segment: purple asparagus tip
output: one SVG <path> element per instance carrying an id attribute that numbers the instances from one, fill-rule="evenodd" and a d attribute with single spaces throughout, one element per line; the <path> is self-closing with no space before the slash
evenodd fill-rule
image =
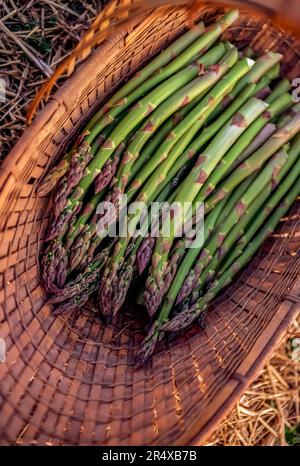
<path id="1" fill-rule="evenodd" d="M 97 176 L 95 180 L 95 193 L 98 193 L 108 186 L 115 174 L 118 166 L 119 160 L 119 158 L 116 154 L 113 158 L 108 160 L 103 167 L 101 171 Z"/>
<path id="2" fill-rule="evenodd" d="M 137 263 L 139 275 L 141 275 L 144 271 L 149 263 L 151 259 L 155 243 L 155 239 L 150 236 L 148 236 L 148 237 L 144 239 L 137 253 Z"/>

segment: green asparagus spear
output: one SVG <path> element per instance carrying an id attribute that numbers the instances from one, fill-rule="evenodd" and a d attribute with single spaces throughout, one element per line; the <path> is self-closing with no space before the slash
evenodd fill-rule
<path id="1" fill-rule="evenodd" d="M 269 140 L 245 161 L 237 167 L 234 173 L 233 173 L 221 184 L 216 193 L 214 193 L 206 200 L 206 211 L 208 212 L 222 199 L 238 185 L 242 181 L 251 174 L 261 168 L 266 161 L 284 145 L 290 141 L 300 130 L 300 114 L 296 114 L 285 126 L 274 133 Z"/>

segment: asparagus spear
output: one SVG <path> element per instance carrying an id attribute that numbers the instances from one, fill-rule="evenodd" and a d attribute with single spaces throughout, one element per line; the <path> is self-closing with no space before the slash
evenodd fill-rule
<path id="1" fill-rule="evenodd" d="M 130 140 L 127 137 L 126 140 L 121 142 L 111 158 L 107 160 L 102 169 L 95 179 L 95 194 L 100 192 L 111 183 L 116 173 L 122 154 L 126 148 L 127 142 Z"/>
<path id="2" fill-rule="evenodd" d="M 37 188 L 37 193 L 40 197 L 45 196 L 51 192 L 57 184 L 59 180 L 63 177 L 69 168 L 72 155 L 72 152 L 69 152 L 66 157 L 65 157 L 56 165 L 50 170 L 39 184 Z"/>
<path id="3" fill-rule="evenodd" d="M 136 269 L 135 267 L 136 253 L 142 241 L 142 236 L 129 245 L 126 252 L 126 257 L 123 264 L 115 275 L 110 283 L 110 286 L 103 289 L 100 285 L 98 300 L 102 314 L 107 318 L 113 317 L 118 313 L 124 302 L 130 285 Z"/>
<path id="4" fill-rule="evenodd" d="M 133 165 L 128 181 L 129 185 L 132 182 L 136 175 L 146 164 L 150 160 L 152 156 L 162 143 L 167 136 L 180 121 L 182 121 L 185 116 L 203 99 L 205 92 L 200 94 L 187 105 L 173 114 L 159 129 L 152 137 L 148 144 L 146 144 L 141 153 Z"/>
<path id="5" fill-rule="evenodd" d="M 81 273 L 77 275 L 74 279 L 67 283 L 65 287 L 59 290 L 49 299 L 49 303 L 53 304 L 64 303 L 68 303 L 82 293 L 90 289 L 91 284 L 95 282 L 99 281 L 99 277 L 103 266 L 109 252 L 109 248 L 105 248 L 99 255 L 95 257 L 94 261 Z"/>
<path id="6" fill-rule="evenodd" d="M 280 182 L 295 160 L 295 158 L 289 155 L 287 160 L 281 169 L 277 172 L 275 177 L 269 182 L 259 194 L 255 200 L 255 202 L 248 207 L 239 222 L 239 223 L 234 226 L 226 237 L 221 246 L 214 255 L 208 267 L 202 272 L 197 285 L 197 293 L 199 296 L 207 279 L 211 281 L 215 274 L 218 266 L 227 255 L 231 248 L 246 230 L 255 216 L 260 210 L 274 189 Z M 281 191 L 277 191 L 276 187 L 274 199 L 278 199 Z M 284 157 L 288 157 L 283 149 L 278 155 L 282 153 Z M 186 295 L 177 300 L 178 302 L 183 300 Z M 222 228 L 221 226 L 220 231 L 222 236 Z M 295 167 L 295 171 L 297 171 L 297 167 Z M 298 149 L 298 156 L 299 154 L 299 147 Z M 280 201 L 278 200 L 275 205 Z"/>
<path id="7" fill-rule="evenodd" d="M 280 98 L 269 107 L 260 117 L 256 119 L 236 142 L 227 154 L 220 161 L 216 169 L 207 180 L 202 190 L 209 195 L 212 191 L 225 176 L 228 172 L 232 172 L 239 164 L 245 160 L 243 152 L 248 147 L 255 137 L 268 122 L 282 112 L 292 105 L 292 98 L 290 94 L 283 94 Z"/>
<path id="8" fill-rule="evenodd" d="M 86 174 L 81 180 L 77 187 L 73 191 L 69 197 L 65 208 L 54 222 L 50 226 L 47 240 L 53 239 L 63 232 L 69 219 L 73 214 L 86 191 L 100 171 L 105 163 L 115 151 L 115 147 L 122 142 L 133 128 L 135 128 L 143 118 L 159 104 L 162 99 L 166 101 L 158 108 L 148 120 L 144 127 L 138 133 L 144 144 L 150 136 L 153 127 L 152 118 L 155 118 L 155 124 L 159 124 L 164 121 L 181 106 L 189 102 L 206 89 L 210 87 L 215 80 L 217 72 L 216 71 L 209 71 L 204 75 L 197 78 L 187 85 L 180 89 L 166 100 L 166 92 L 172 93 L 172 88 L 169 83 L 165 83 L 140 101 L 117 126 L 113 131 L 100 150 L 86 168 Z M 176 88 L 180 87 L 179 80 L 175 80 L 173 84 Z M 122 162 L 126 161 L 126 155 L 130 158 L 130 154 L 127 150 Z"/>
<path id="9" fill-rule="evenodd" d="M 169 178 L 174 178 L 179 171 L 196 156 L 196 154 L 224 125 L 238 110 L 248 99 L 256 94 L 258 90 L 265 86 L 265 77 L 263 77 L 258 84 L 249 84 L 228 107 L 220 116 L 217 120 L 207 127 L 202 130 L 200 134 L 188 147 L 175 162 L 170 171 L 167 177 L 163 182 L 160 178 L 160 185 L 158 189 L 164 189 L 165 185 L 169 183 Z M 141 185 L 148 175 L 144 167 L 142 172 L 139 174 L 134 182 L 127 192 L 129 201 L 132 198 L 136 190 L 136 186 Z"/>
<path id="10" fill-rule="evenodd" d="M 188 295 L 200 279 L 201 273 L 205 267 L 209 267 L 215 252 L 219 246 L 222 253 L 225 240 L 231 241 L 235 235 L 230 236 L 232 229 L 233 221 L 243 228 L 243 221 L 247 216 L 246 210 L 253 202 L 257 203 L 256 195 L 260 185 L 261 180 L 271 180 L 276 177 L 279 170 L 286 161 L 286 152 L 278 154 L 269 164 L 269 167 L 263 170 L 263 172 L 257 179 L 256 183 L 248 187 L 239 200 L 235 207 L 224 220 L 220 227 L 212 235 L 208 240 L 204 248 L 200 247 L 196 247 L 189 250 L 186 254 L 178 269 L 170 290 L 166 298 L 169 310 L 170 311 L 177 297 L 177 304 L 183 300 Z M 239 227 L 233 227 L 234 232 L 238 237 Z M 197 264 L 193 267 L 195 260 Z M 242 209 L 239 208 L 243 205 Z"/>
<path id="11" fill-rule="evenodd" d="M 67 171 L 63 177 L 59 181 L 53 194 L 53 207 L 54 217 L 57 218 L 63 208 L 65 207 L 68 196 L 72 190 L 78 183 L 82 177 L 86 166 L 92 159 L 91 148 L 90 144 L 84 139 L 81 144 L 73 151 L 70 161 L 70 165 Z"/>
<path id="12" fill-rule="evenodd" d="M 195 305 L 181 313 L 168 322 L 161 326 L 162 331 L 177 331 L 187 327 L 205 310 L 207 306 L 220 291 L 231 282 L 234 277 L 251 259 L 253 257 L 264 241 L 274 230 L 278 224 L 281 218 L 285 215 L 300 193 L 300 185 L 298 181 L 296 181 L 291 188 L 285 197 L 283 202 L 277 208 L 272 215 L 265 221 L 265 219 L 264 212 L 262 213 L 264 225 L 256 235 L 254 240 L 248 244 L 243 253 L 231 266 L 223 275 L 216 280 L 214 282 L 204 296 L 197 301 Z"/>
<path id="13" fill-rule="evenodd" d="M 39 196 L 44 196 L 50 193 L 55 187 L 61 178 L 66 174 L 70 167 L 70 163 L 74 152 L 78 150 L 78 146 L 83 143 L 84 135 L 88 130 L 86 130 L 77 139 L 73 147 L 59 163 L 50 169 L 50 170 L 39 184 L 36 191 Z M 93 157 L 117 124 L 118 120 L 112 124 L 107 126 L 90 147 L 91 154 Z"/>
<path id="14" fill-rule="evenodd" d="M 203 99 L 205 92 L 200 94 L 188 104 L 173 114 L 159 129 L 153 136 L 149 142 L 145 147 L 136 161 L 135 161 L 130 174 L 129 182 L 131 182 L 134 177 L 151 157 L 153 153 L 157 150 L 165 138 L 174 127 Z M 212 65 L 221 59 L 226 50 L 230 48 L 223 43 L 220 43 L 201 58 L 201 61 L 204 66 Z"/>
<path id="15" fill-rule="evenodd" d="M 141 275 L 149 263 L 152 255 L 153 249 L 155 245 L 155 239 L 150 233 L 143 241 L 137 253 L 137 259 L 136 259 L 139 275 Z M 155 202 L 162 202 L 167 199 L 170 206 L 173 201 L 174 194 L 174 189 L 179 183 L 182 178 L 190 167 L 186 166 L 180 173 L 177 173 L 175 178 L 172 178 L 162 191 L 158 195 L 155 200 Z M 214 208 L 214 212 L 218 211 Z M 222 203 L 218 204 L 221 206 Z"/>
<path id="16" fill-rule="evenodd" d="M 218 61 L 218 56 L 220 59 L 225 50 L 224 45 L 218 45 L 204 55 L 202 55 L 217 39 L 217 35 L 219 35 L 218 26 L 214 26 L 215 31 L 208 31 L 199 39 L 199 43 L 208 45 L 198 48 L 195 43 L 192 45 L 193 53 L 189 50 L 184 51 L 179 57 L 166 67 L 160 70 L 160 72 L 152 76 L 134 91 L 114 104 L 110 109 L 106 109 L 106 113 L 97 122 L 97 113 L 93 118 L 91 123 L 92 127 L 89 126 L 90 132 L 88 139 L 89 142 L 93 141 L 97 134 L 99 134 L 107 125 L 112 123 L 118 116 L 122 112 L 131 106 L 150 91 L 163 83 L 168 78 L 170 79 L 183 71 L 183 67 L 178 65 L 183 63 L 183 57 L 187 63 L 193 61 L 189 57 L 192 57 L 198 65 L 208 66 L 211 62 Z M 190 64 L 189 66 L 185 68 L 186 70 L 194 66 Z M 195 56 L 195 49 L 198 52 Z"/>
<path id="17" fill-rule="evenodd" d="M 268 85 L 270 82 L 278 77 L 280 72 L 280 68 L 279 64 L 283 55 L 271 52 L 267 52 L 256 60 L 255 64 L 248 74 L 243 77 L 243 80 L 240 81 L 232 91 L 219 105 L 212 114 L 208 120 L 208 124 L 209 123 L 220 115 L 229 104 L 230 102 L 234 100 L 241 91 L 250 83 L 257 83 L 261 78 L 265 77 L 265 85 Z"/>
<path id="18" fill-rule="evenodd" d="M 235 166 L 240 165 L 238 161 L 242 161 L 246 159 L 257 150 L 274 134 L 277 129 L 277 127 L 275 123 L 267 123 L 260 131 L 257 135 L 248 146 L 241 154 L 238 158 L 234 164 Z"/>
<path id="19" fill-rule="evenodd" d="M 206 200 L 206 210 L 207 212 L 214 208 L 214 206 L 238 185 L 238 184 L 255 171 L 259 170 L 268 159 L 295 136 L 300 130 L 300 114 L 296 114 L 285 126 L 274 133 L 269 140 L 245 161 L 236 168 L 235 172 L 230 175 L 220 186 L 215 194 L 214 193 Z"/>
<path id="20" fill-rule="evenodd" d="M 151 128 L 155 128 L 159 127 L 160 123 L 166 119 L 163 111 L 170 113 L 168 106 L 161 105 L 146 121 L 144 126 L 136 135 L 132 142 L 127 149 L 126 154 L 121 163 L 120 170 L 117 176 L 119 181 L 116 187 L 117 193 L 123 192 L 128 181 L 133 163 L 138 158 L 139 152 L 149 137 L 149 133 L 151 133 Z M 200 121 L 199 108 L 203 108 L 202 114 L 207 107 L 201 101 L 169 134 L 166 139 L 166 144 L 162 144 L 161 149 L 152 156 L 150 162 L 142 169 L 147 172 L 147 166 L 157 164 L 162 160 L 161 152 L 165 150 L 165 146 L 172 147 L 177 139 L 186 132 L 186 129 L 190 128 L 189 134 L 191 138 L 194 131 L 194 124 L 200 126 L 197 120 Z M 220 80 L 220 79 L 229 69 L 236 62 L 238 54 L 236 49 L 232 48 L 221 60 L 219 64 L 211 67 L 210 87 Z M 247 65 L 245 61 L 243 64 L 238 64 L 238 69 L 244 70 Z M 136 181 L 134 181 L 135 189 L 138 189 Z M 236 66 L 234 71 L 237 73 Z"/>
<path id="21" fill-rule="evenodd" d="M 267 216 L 274 210 L 288 191 L 291 185 L 296 182 L 300 175 L 300 165 L 299 161 L 300 151 L 300 134 L 298 134 L 294 140 L 288 152 L 288 157 L 287 161 L 280 172 L 278 177 L 276 191 L 268 190 L 269 194 L 272 193 L 263 207 L 263 210 L 258 210 L 259 213 L 262 212 Z M 231 265 L 235 258 L 242 254 L 244 248 L 252 239 L 256 232 L 262 225 L 264 221 L 264 215 L 258 215 L 253 222 L 249 223 L 249 224 L 240 238 L 234 253 L 225 261 L 220 270 L 220 273 L 226 270 Z M 267 187 L 265 191 L 269 188 Z"/>
<path id="22" fill-rule="evenodd" d="M 211 212 L 214 212 L 217 207 L 224 202 L 224 206 L 218 218 L 217 226 L 223 223 L 223 222 L 230 214 L 239 200 L 241 199 L 243 195 L 249 187 L 255 180 L 258 172 L 255 172 L 241 183 L 226 197 L 218 204 L 216 206 Z"/>
<path id="23" fill-rule="evenodd" d="M 283 79 L 279 81 L 279 82 L 274 88 L 271 94 L 266 98 L 266 102 L 270 104 L 276 101 L 276 99 L 280 97 L 282 95 L 290 91 L 291 89 L 291 84 L 289 80 L 287 79 Z"/>
<path id="24" fill-rule="evenodd" d="M 128 243 L 128 238 L 121 237 L 116 247 L 117 248 L 111 262 L 111 280 L 116 270 L 120 267 L 119 266 Z M 162 173 L 160 173 L 160 178 L 156 179 L 154 171 L 154 179 L 152 183 L 152 177 L 149 179 L 144 188 L 138 197 L 137 201 L 146 202 L 150 202 L 151 198 L 155 192 L 157 185 L 161 180 Z M 263 111 L 267 107 L 262 101 L 258 101 L 256 98 L 255 101 L 249 104 L 252 109 L 253 105 L 253 114 L 254 116 Z M 109 278 L 105 277 L 103 286 L 103 290 L 107 286 L 109 286 Z M 170 157 L 164 162 L 172 163 L 172 158 Z M 230 80 L 228 77 L 228 81 L 232 84 L 232 80 L 235 76 L 230 76 Z M 168 172 L 168 166 L 163 172 Z M 245 110 L 248 117 L 247 109 Z M 238 132 L 242 130 L 239 128 Z M 248 62 L 244 62 L 244 66 L 245 64 Z M 242 69 L 245 70 L 245 67 Z M 135 220 L 138 221 L 138 218 Z"/>
<path id="25" fill-rule="evenodd" d="M 184 202 L 193 202 L 202 187 L 203 187 L 209 176 L 215 168 L 222 157 L 232 145 L 251 123 L 266 109 L 267 105 L 258 99 L 252 97 L 233 118 L 230 122 L 226 124 L 207 148 L 202 156 L 199 156 L 197 161 L 193 168 L 182 184 L 179 192 L 175 200 L 182 207 Z M 160 281 L 167 263 L 168 253 L 172 245 L 174 237 L 176 233 L 174 229 L 176 217 L 170 223 L 170 236 L 167 238 L 158 238 L 152 260 L 152 267 L 147 282 L 147 286 L 152 286 L 152 281 L 160 289 Z M 203 191 L 202 199 L 197 199 L 198 201 L 204 201 L 206 197 Z M 182 226 L 184 220 L 182 216 L 179 221 Z"/>
<path id="26" fill-rule="evenodd" d="M 194 157 L 197 146 L 193 143 L 189 145 L 189 143 L 195 134 L 203 125 L 207 117 L 213 110 L 217 104 L 239 78 L 241 74 L 245 73 L 248 66 L 248 61 L 242 61 L 235 65 L 197 106 L 182 122 L 178 124 L 166 139 L 154 156 L 149 162 L 140 172 L 127 190 L 128 200 L 131 200 L 133 196 L 143 183 L 147 180 L 144 191 L 158 189 L 160 184 L 162 190 L 162 184 L 168 175 L 170 169 L 172 178 L 189 159 Z M 182 158 L 180 165 L 176 163 L 178 157 Z M 192 126 L 189 125 L 196 119 Z"/>
<path id="27" fill-rule="evenodd" d="M 298 104 L 293 105 L 293 107 L 287 111 L 277 119 L 276 124 L 279 129 L 283 128 L 287 123 L 291 121 L 291 120 L 296 114 L 300 113 L 300 103 L 296 103 Z"/>
<path id="28" fill-rule="evenodd" d="M 217 279 L 211 284 L 206 294 L 202 297 L 190 308 L 185 309 L 170 320 L 168 320 L 168 314 L 162 309 L 158 317 L 154 322 L 144 341 L 138 358 L 140 363 L 144 363 L 153 353 L 158 342 L 162 340 L 164 332 L 175 332 L 180 331 L 192 324 L 207 308 L 209 303 L 213 300 L 222 289 L 229 284 L 240 270 L 250 261 L 261 246 L 268 235 L 272 233 L 278 224 L 281 218 L 284 216 L 300 193 L 300 185 L 296 181 L 291 188 L 281 204 L 267 220 L 264 212 L 261 213 L 262 219 L 262 223 L 265 221 L 264 225 L 256 235 L 254 240 L 248 244 L 240 257 Z"/>
<path id="29" fill-rule="evenodd" d="M 100 131 L 105 117 L 110 116 L 109 120 L 117 115 L 120 110 L 126 108 L 148 92 L 150 90 L 154 88 L 198 57 L 202 55 L 238 17 L 238 10 L 232 10 L 223 16 L 220 21 L 207 28 L 203 35 L 204 28 L 202 24 L 198 25 L 196 29 L 186 34 L 175 42 L 139 72 L 129 81 L 97 112 L 88 125 L 88 129 Z"/>
<path id="30" fill-rule="evenodd" d="M 256 97 L 262 100 L 266 100 L 266 98 L 270 95 L 272 91 L 270 87 L 271 86 L 266 86 L 258 92 L 256 93 L 255 97 Z"/>
<path id="31" fill-rule="evenodd" d="M 62 270 L 65 270 L 64 265 L 65 265 L 66 252 L 62 244 L 61 238 L 58 239 L 50 243 L 46 249 L 43 256 L 41 267 L 41 273 L 43 285 L 47 293 L 51 294 L 59 292 L 61 288 L 65 283 L 66 275 Z M 59 270 L 59 276 L 57 275 Z"/>

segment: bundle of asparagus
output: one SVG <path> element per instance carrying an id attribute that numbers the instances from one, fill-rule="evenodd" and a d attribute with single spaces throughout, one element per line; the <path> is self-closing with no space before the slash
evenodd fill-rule
<path id="1" fill-rule="evenodd" d="M 88 123 L 71 149 L 58 164 L 51 169 L 38 188 L 39 196 L 52 192 L 52 215 L 46 236 L 47 246 L 42 259 L 42 281 L 57 314 L 77 309 L 84 305 L 91 296 L 95 298 L 102 316 L 110 320 L 121 310 L 129 289 L 138 276 L 141 289 L 138 301 L 148 311 L 150 326 L 139 356 L 142 362 L 149 358 L 165 334 L 180 332 L 200 317 L 214 298 L 250 260 L 300 193 L 300 106 L 293 103 L 290 81 L 280 77 L 281 54 L 269 51 L 256 58 L 249 58 L 249 48 L 243 53 L 230 43 L 222 41 L 222 34 L 238 17 L 238 10 L 231 10 L 217 22 L 210 25 L 198 24 L 178 39 L 122 86 L 99 110 Z M 166 234 L 166 215 L 160 211 L 156 216 L 150 215 L 150 208 L 157 202 L 179 207 L 170 218 L 169 230 Z M 203 242 L 195 242 L 199 226 L 196 215 L 199 204 L 204 206 Z M 108 210 L 99 209 L 99 205 L 112 206 Z M 123 203 L 123 194 L 127 200 L 127 210 Z M 183 228 L 187 222 L 190 229 L 189 233 Z M 118 234 L 106 235 L 118 228 Z"/>

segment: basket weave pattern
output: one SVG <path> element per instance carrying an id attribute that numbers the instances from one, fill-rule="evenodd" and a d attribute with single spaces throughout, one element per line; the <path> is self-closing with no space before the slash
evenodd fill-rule
<path id="1" fill-rule="evenodd" d="M 300 199 L 243 274 L 211 306 L 203 330 L 196 325 L 185 335 L 169 343 L 143 368 L 136 369 L 134 361 L 143 337 L 143 318 L 127 304 L 124 312 L 113 325 L 104 325 L 92 308 L 54 318 L 39 280 L 39 259 L 50 211 L 48 198 L 37 198 L 34 193 L 37 182 L 101 101 L 126 77 L 184 30 L 186 22 L 186 9 L 168 8 L 131 20 L 122 33 L 115 34 L 88 59 L 54 96 L 25 133 L 1 168 L 0 177 L 0 336 L 6 343 L 6 363 L 0 363 L 0 444 L 51 444 L 173 444 L 202 443 L 217 425 L 258 372 L 266 358 L 273 351 L 300 307 Z M 268 48 L 283 52 L 285 73 L 291 78 L 300 75 L 300 42 L 276 30 L 264 17 L 242 13 L 239 23 L 228 31 L 227 37 L 239 46 L 250 44 L 258 53 Z M 194 15 L 207 20 L 222 12 L 212 7 L 201 7 Z"/>

